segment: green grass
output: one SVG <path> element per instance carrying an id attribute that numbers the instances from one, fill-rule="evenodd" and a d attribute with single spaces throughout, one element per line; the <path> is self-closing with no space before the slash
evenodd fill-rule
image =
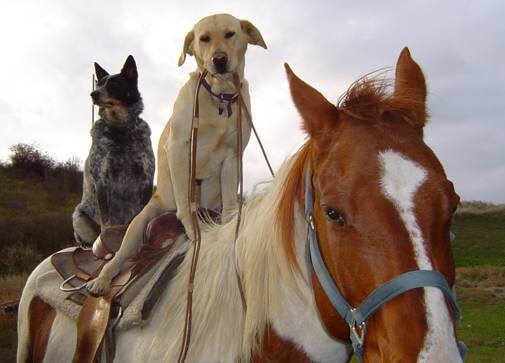
<path id="1" fill-rule="evenodd" d="M 465 363 L 503 363 L 505 359 L 505 302 L 498 303 L 487 300 L 487 303 L 477 302 L 471 301 L 459 303 L 463 318 L 457 331 L 458 339 L 464 341 L 467 346 L 468 350 Z M 350 363 L 359 363 L 358 359 L 353 357 Z"/>
<path id="2" fill-rule="evenodd" d="M 456 237 L 453 243 L 453 250 L 457 267 L 490 265 L 499 266 L 505 266 L 505 212 L 492 212 L 490 213 L 474 214 L 466 213 L 456 214 L 453 222 L 452 229 Z"/>
<path id="3" fill-rule="evenodd" d="M 486 362 L 488 363 L 505 361 L 505 303 L 486 303 L 470 302 L 462 302 L 459 304 L 463 314 L 463 318 L 457 332 L 458 334 L 458 339 L 463 340 L 469 349 L 466 362 L 470 363 L 477 362 Z"/>

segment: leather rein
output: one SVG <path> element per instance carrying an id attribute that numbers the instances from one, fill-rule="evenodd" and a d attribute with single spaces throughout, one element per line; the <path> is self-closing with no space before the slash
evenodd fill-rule
<path id="1" fill-rule="evenodd" d="M 305 176 L 305 216 L 308 226 L 308 235 L 306 251 L 306 259 L 309 281 L 311 281 L 313 269 L 326 295 L 337 312 L 350 328 L 350 338 L 354 353 L 362 363 L 364 359 L 364 345 L 367 323 L 369 318 L 386 303 L 402 293 L 413 289 L 425 287 L 435 287 L 440 289 L 446 296 L 452 308 L 457 324 L 462 317 L 456 301 L 454 290 L 450 288 L 446 278 L 439 272 L 431 270 L 419 270 L 411 271 L 401 274 L 372 291 L 358 307 L 352 307 L 342 295 L 336 286 L 333 279 L 326 266 L 320 251 L 316 228 L 313 217 L 313 197 L 311 167 L 309 163 Z M 457 341 L 457 348 L 463 361 L 467 351 L 466 345 L 461 341 Z"/>
<path id="2" fill-rule="evenodd" d="M 237 132 L 237 178 L 239 186 L 239 200 L 235 233 L 235 244 L 237 240 L 241 221 L 243 198 L 243 165 L 242 161 L 243 153 L 242 126 L 242 109 L 245 111 L 249 124 L 255 135 L 271 174 L 274 178 L 274 173 L 262 143 L 254 126 L 251 115 L 243 99 L 241 92 L 241 84 L 240 79 L 237 73 L 233 74 L 235 84 L 237 91 L 236 95 L 227 95 L 223 96 L 215 94 L 211 91 L 210 86 L 205 79 L 208 73 L 205 68 L 200 75 L 195 92 L 191 124 L 191 128 L 189 188 L 189 203 L 195 240 L 194 241 L 193 252 L 188 285 L 186 311 L 183 335 L 183 340 L 178 360 L 179 363 L 185 362 L 190 344 L 192 313 L 192 301 L 193 297 L 194 281 L 198 260 L 201 244 L 201 233 L 198 221 L 198 207 L 196 197 L 196 187 L 197 183 L 196 176 L 197 144 L 198 139 L 199 117 L 199 95 L 202 84 L 212 96 L 219 98 L 220 102 L 219 114 L 222 114 L 221 104 L 224 101 L 228 102 L 227 110 L 229 118 L 232 115 L 231 104 L 237 102 L 238 113 L 236 126 Z M 237 266 L 235 266 L 236 275 L 243 305 L 245 310 L 247 307 L 240 276 Z"/>

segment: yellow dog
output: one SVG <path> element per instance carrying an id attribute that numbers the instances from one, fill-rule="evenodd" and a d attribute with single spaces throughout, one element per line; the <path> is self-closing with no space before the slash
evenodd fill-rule
<path id="1" fill-rule="evenodd" d="M 174 105 L 173 113 L 162 134 L 159 142 L 157 163 L 158 169 L 157 190 L 143 210 L 133 219 L 125 235 L 120 249 L 111 261 L 105 265 L 99 276 L 87 284 L 87 289 L 95 296 L 107 294 L 110 290 L 111 280 L 120 270 L 125 260 L 135 255 L 142 245 L 144 228 L 150 220 L 166 211 L 177 210 L 177 216 L 184 226 L 189 239 L 193 239 L 194 234 L 188 202 L 191 124 L 194 96 L 200 74 L 205 69 L 208 73 L 205 79 L 207 91 L 202 88 L 199 99 L 200 109 L 199 133 L 197 149 L 196 177 L 200 182 L 200 207 L 216 210 L 222 209 L 222 216 L 226 221 L 237 209 L 237 192 L 238 184 L 236 167 L 237 163 L 236 128 L 237 107 L 236 96 L 238 91 L 234 82 L 233 73 L 238 74 L 241 84 L 241 93 L 245 104 L 250 111 L 250 97 L 247 82 L 244 77 L 245 55 L 248 44 L 258 45 L 266 49 L 266 45 L 258 29 L 247 20 L 240 20 L 228 14 L 219 14 L 202 18 L 186 36 L 182 53 L 179 59 L 179 66 L 183 64 L 187 54 L 195 57 L 198 67 L 180 91 Z M 251 131 L 248 123 L 244 122 L 242 128 L 243 150 L 247 144 Z"/>

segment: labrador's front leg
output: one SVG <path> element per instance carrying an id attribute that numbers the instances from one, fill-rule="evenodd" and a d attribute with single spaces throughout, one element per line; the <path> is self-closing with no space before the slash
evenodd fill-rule
<path id="1" fill-rule="evenodd" d="M 222 219 L 225 221 L 230 220 L 232 216 L 236 212 L 238 204 L 237 201 L 238 176 L 237 169 L 237 156 L 233 150 L 229 150 L 228 154 L 223 162 L 221 172 L 221 191 L 223 207 Z"/>
<path id="2" fill-rule="evenodd" d="M 174 140 L 172 139 L 166 148 L 171 180 L 172 182 L 174 197 L 177 209 L 176 216 L 183 224 L 187 235 L 189 239 L 193 240 L 194 236 L 189 199 L 189 162 L 190 164 L 189 155 L 190 142 L 187 140 Z"/>

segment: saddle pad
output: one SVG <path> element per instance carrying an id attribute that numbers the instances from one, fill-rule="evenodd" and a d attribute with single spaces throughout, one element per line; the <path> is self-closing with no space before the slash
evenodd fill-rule
<path id="1" fill-rule="evenodd" d="M 126 330 L 136 326 L 143 325 L 146 317 L 145 306 L 153 288 L 173 259 L 180 259 L 181 254 L 185 254 L 190 246 L 185 236 L 181 236 L 174 242 L 175 246 L 164 255 L 150 269 L 131 281 L 127 286 L 123 287 L 119 297 L 119 302 L 123 309 L 123 315 L 116 328 L 118 330 Z M 62 291 L 59 287 L 63 280 L 57 270 L 52 270 L 38 277 L 36 284 L 36 294 L 40 297 L 48 304 L 76 322 L 82 306 L 74 302 L 70 298 L 71 294 L 67 292 Z M 153 304 L 153 300 L 149 299 L 149 305 Z"/>

